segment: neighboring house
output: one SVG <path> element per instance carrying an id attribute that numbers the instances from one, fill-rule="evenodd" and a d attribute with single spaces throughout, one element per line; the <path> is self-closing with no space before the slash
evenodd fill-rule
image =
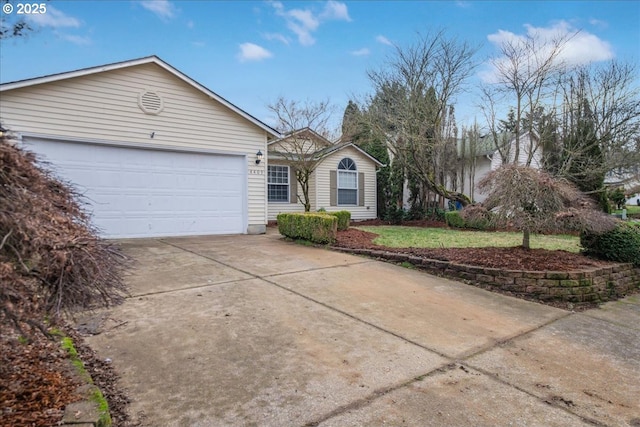
<path id="1" fill-rule="evenodd" d="M 295 176 L 295 159 L 300 156 L 318 161 L 309 179 L 309 196 L 312 212 L 322 208 L 329 212 L 341 210 L 350 210 L 352 220 L 376 219 L 377 206 L 376 195 L 376 169 L 383 165 L 351 142 L 333 143 L 310 129 L 306 128 L 298 130 L 268 144 L 268 170 L 267 174 L 268 220 L 276 220 L 277 214 L 285 212 L 304 212 L 304 207 L 301 202 L 302 190 Z"/>
<path id="2" fill-rule="evenodd" d="M 636 165 L 632 170 L 621 170 L 613 171 L 606 175 L 604 185 L 609 188 L 613 189 L 622 187 L 625 191 L 625 196 L 627 199 L 626 204 L 629 205 L 639 206 L 638 202 L 640 201 L 640 166 Z"/>
<path id="3" fill-rule="evenodd" d="M 528 165 L 533 168 L 538 169 L 542 168 L 542 148 L 540 144 L 540 139 L 535 131 L 527 131 L 525 134 L 521 134 L 517 143 L 515 137 L 501 150 L 495 150 L 491 157 L 491 171 L 496 170 L 502 165 L 505 160 L 509 164 L 517 163 L 519 165 Z M 518 151 L 518 158 L 516 163 L 516 151 Z M 505 159 L 502 158 L 504 154 Z M 515 149 L 519 146 L 518 150 Z"/>
<path id="4" fill-rule="evenodd" d="M 463 148 L 461 141 L 458 141 L 458 152 L 462 159 L 462 167 L 460 171 L 464 176 L 461 180 L 463 184 L 462 192 L 471 198 L 472 202 L 481 202 L 487 197 L 476 190 L 477 182 L 491 170 L 491 157 L 496 149 L 492 138 L 485 137 L 480 137 L 476 144 L 472 144 L 467 141 Z"/>
<path id="5" fill-rule="evenodd" d="M 63 178 L 73 183 L 86 198 L 95 223 L 103 236 L 113 238 L 248 233 L 265 233 L 267 221 L 267 185 L 266 162 L 257 163 L 257 153 L 266 153 L 268 141 L 282 137 L 278 132 L 195 81 L 155 56 L 116 63 L 0 85 L 0 124 L 18 139 L 19 144 L 40 155 Z"/>
<path id="6" fill-rule="evenodd" d="M 503 155 L 508 161 L 508 163 L 515 163 L 516 147 L 516 141 L 515 137 L 511 137 L 508 143 L 504 145 L 501 150 L 497 150 L 494 140 L 491 136 L 486 136 L 481 139 L 482 141 L 476 154 L 476 165 L 474 178 L 465 185 L 465 194 L 470 194 L 469 186 L 472 182 L 474 187 L 473 196 L 474 202 L 482 202 L 487 197 L 475 187 L 480 180 L 489 172 L 498 169 L 504 162 Z M 528 131 L 520 136 L 519 141 L 518 159 L 517 164 L 524 165 L 528 163 L 530 167 L 538 169 L 542 168 L 543 155 L 539 137 L 535 131 Z"/>

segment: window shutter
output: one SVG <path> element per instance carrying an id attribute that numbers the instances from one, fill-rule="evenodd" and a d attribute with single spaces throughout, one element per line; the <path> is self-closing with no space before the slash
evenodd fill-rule
<path id="1" fill-rule="evenodd" d="M 364 173 L 359 171 L 358 176 L 358 193 L 359 197 L 358 206 L 364 206 L 365 202 L 365 186 Z"/>
<path id="2" fill-rule="evenodd" d="M 298 202 L 297 197 L 297 184 L 298 184 L 296 176 L 296 171 L 293 167 L 289 167 L 289 178 L 290 194 L 289 201 L 291 204 L 295 204 Z"/>
<path id="3" fill-rule="evenodd" d="M 330 206 L 336 206 L 337 204 L 337 171 L 335 170 L 331 170 L 330 173 Z"/>

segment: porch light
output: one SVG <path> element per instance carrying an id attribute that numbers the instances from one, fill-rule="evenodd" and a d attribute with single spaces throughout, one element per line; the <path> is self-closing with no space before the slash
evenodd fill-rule
<path id="1" fill-rule="evenodd" d="M 263 158 L 263 153 L 259 150 L 256 154 L 256 158 L 255 162 L 256 164 L 260 164 Z"/>

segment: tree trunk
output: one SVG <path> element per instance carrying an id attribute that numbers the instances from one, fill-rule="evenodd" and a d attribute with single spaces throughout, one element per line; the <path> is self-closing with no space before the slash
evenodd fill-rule
<path id="1" fill-rule="evenodd" d="M 530 232 L 528 229 L 524 229 L 526 230 L 523 230 L 523 241 L 522 246 L 526 249 L 530 249 Z"/>
<path id="2" fill-rule="evenodd" d="M 297 177 L 296 175 L 297 180 L 300 184 L 303 195 L 302 199 L 300 199 L 304 207 L 305 212 L 310 212 L 309 187 L 309 179 L 310 173 L 306 171 L 302 170 L 300 171 L 296 171 Z"/>

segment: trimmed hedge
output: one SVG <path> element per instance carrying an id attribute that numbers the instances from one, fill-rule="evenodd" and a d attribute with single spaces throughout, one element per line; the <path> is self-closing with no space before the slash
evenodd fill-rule
<path id="1" fill-rule="evenodd" d="M 333 243 L 336 238 L 338 218 L 332 215 L 321 213 L 282 213 L 277 216 L 278 229 L 281 235 L 294 239 L 302 239 L 321 244 Z"/>
<path id="2" fill-rule="evenodd" d="M 465 222 L 461 215 L 459 211 L 449 211 L 445 213 L 445 219 L 446 223 L 449 227 L 460 228 L 464 228 L 465 226 Z"/>
<path id="3" fill-rule="evenodd" d="M 348 229 L 350 224 L 351 214 L 349 211 L 343 210 L 342 211 L 330 212 L 329 214 L 336 217 L 337 219 L 337 230 L 341 231 L 346 230 Z"/>
<path id="4" fill-rule="evenodd" d="M 627 223 L 621 222 L 612 230 L 604 233 L 598 234 L 590 232 L 583 232 L 580 238 L 580 242 L 583 248 L 583 253 L 598 258 L 612 261 L 632 263 L 637 267 L 640 267 L 640 225 L 632 223 Z"/>

